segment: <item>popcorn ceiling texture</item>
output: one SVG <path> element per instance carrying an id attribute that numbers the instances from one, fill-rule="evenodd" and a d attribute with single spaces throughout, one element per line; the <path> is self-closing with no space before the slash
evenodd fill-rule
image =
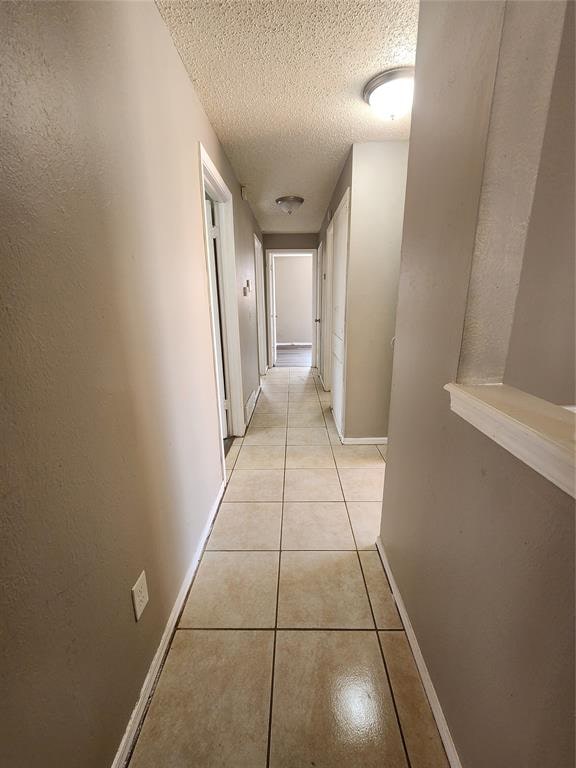
<path id="1" fill-rule="evenodd" d="M 362 98 L 363 85 L 370 77 L 388 67 L 414 64 L 416 42 L 418 3 L 414 0 L 389 2 L 346 0 L 325 2 L 264 0 L 256 3 L 249 0 L 156 0 L 206 112 L 227 153 L 240 182 L 247 186 L 250 204 L 264 232 L 318 232 L 323 215 L 352 142 L 407 139 L 409 131 L 409 118 L 387 123 L 375 116 Z M 306 203 L 291 217 L 278 211 L 273 200 L 282 194 L 302 194 Z"/>

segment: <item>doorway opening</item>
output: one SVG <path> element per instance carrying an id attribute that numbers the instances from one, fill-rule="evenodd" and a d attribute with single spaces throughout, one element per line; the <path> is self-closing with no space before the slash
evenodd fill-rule
<path id="1" fill-rule="evenodd" d="M 317 291 L 317 250 L 275 250 L 266 252 L 268 283 L 268 360 L 270 366 L 285 367 L 313 367 L 316 363 L 317 333 L 316 328 L 319 321 L 316 317 Z"/>
<path id="2" fill-rule="evenodd" d="M 225 456 L 235 436 L 243 436 L 245 429 L 242 384 L 239 328 L 236 283 L 232 194 L 202 145 L 200 143 L 200 161 L 204 210 L 204 227 L 206 262 L 210 307 L 216 393 L 218 406 L 218 419 L 220 431 L 222 475 L 225 480 Z"/>

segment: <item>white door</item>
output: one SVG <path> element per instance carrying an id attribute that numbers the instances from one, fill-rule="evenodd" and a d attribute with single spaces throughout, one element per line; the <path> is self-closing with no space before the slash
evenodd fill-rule
<path id="1" fill-rule="evenodd" d="M 267 253 L 268 293 L 268 363 L 271 368 L 276 364 L 276 312 L 275 289 L 275 274 L 274 270 L 275 262 L 273 253 Z"/>
<path id="2" fill-rule="evenodd" d="M 333 218 L 333 276 L 332 347 L 332 406 L 335 423 L 341 436 L 344 432 L 345 366 L 345 334 L 347 281 L 349 218 L 349 194 L 347 190 Z"/>
<path id="3" fill-rule="evenodd" d="M 207 195 L 205 199 L 206 215 L 207 237 L 209 249 L 209 267 L 210 301 L 215 345 L 219 403 L 222 438 L 228 437 L 229 432 L 227 400 L 228 396 L 224 356 L 224 346 L 222 326 L 222 295 L 221 276 L 219 272 L 219 235 L 216 205 Z"/>
<path id="4" fill-rule="evenodd" d="M 265 289 L 264 286 L 264 269 L 262 243 L 254 235 L 256 290 L 257 318 L 258 348 L 259 370 L 260 375 L 265 375 L 267 368 L 266 333 Z"/>
<path id="5" fill-rule="evenodd" d="M 323 252 L 322 295 L 321 328 L 322 336 L 320 374 L 324 389 L 328 392 L 331 388 L 332 348 L 332 280 L 333 248 L 333 219 L 327 227 L 325 246 Z"/>

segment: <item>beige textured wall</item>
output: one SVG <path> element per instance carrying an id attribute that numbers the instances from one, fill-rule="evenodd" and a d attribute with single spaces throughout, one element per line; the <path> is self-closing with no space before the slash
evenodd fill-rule
<path id="1" fill-rule="evenodd" d="M 352 146 L 344 164 L 336 184 L 329 204 L 324 217 L 319 235 L 319 242 L 325 242 L 326 231 L 329 223 L 341 200 L 347 188 L 351 187 L 352 179 Z"/>
<path id="2" fill-rule="evenodd" d="M 458 378 L 463 383 L 501 383 L 503 379 L 534 196 L 546 123 L 551 87 L 554 77 L 564 14 L 564 2 L 512 2 L 507 4 L 497 78 L 494 91 L 477 226 Z"/>
<path id="3" fill-rule="evenodd" d="M 504 11 L 504 3 L 422 2 L 420 12 L 415 95 L 408 174 L 390 419 L 390 443 L 384 497 L 381 537 L 464 767 L 472 768 L 563 768 L 574 765 L 574 500 L 450 411 L 444 384 L 455 377 L 458 366 L 492 98 Z"/>
<path id="4" fill-rule="evenodd" d="M 346 347 L 346 402 L 345 437 L 384 437 L 388 435 L 388 417 L 392 374 L 393 352 L 391 342 L 394 337 L 408 152 L 408 141 L 391 141 L 354 144 L 352 155 L 350 242 L 348 273 Z"/>
<path id="5" fill-rule="evenodd" d="M 312 336 L 313 262 L 312 255 L 275 257 L 275 289 L 277 324 L 276 332 L 277 336 L 277 343 L 290 343 L 299 342 L 312 344 Z"/>
<path id="6" fill-rule="evenodd" d="M 269 249 L 316 249 L 318 245 L 318 234 L 310 233 L 263 233 L 263 246 L 264 250 Z"/>
<path id="7" fill-rule="evenodd" d="M 527 238 L 504 379 L 507 383 L 561 405 L 576 404 L 575 278 L 576 274 L 575 213 L 575 149 L 574 4 L 570 3 L 551 100 Z"/>
<path id="8" fill-rule="evenodd" d="M 203 242 L 197 142 L 200 138 L 234 192 L 239 284 L 253 272 L 253 221 L 154 3 L 4 3 L 0 4 L 2 118 L 0 232 L 2 256 L 2 478 L 3 494 L 0 623 L 1 647 L 0 764 L 14 768 L 101 768 L 111 763 L 220 485 L 219 441 Z M 240 319 L 245 360 L 245 397 L 258 376 L 249 369 L 256 354 L 253 308 L 241 305 Z M 133 617 L 129 590 L 144 567 L 151 599 L 138 625 Z"/>

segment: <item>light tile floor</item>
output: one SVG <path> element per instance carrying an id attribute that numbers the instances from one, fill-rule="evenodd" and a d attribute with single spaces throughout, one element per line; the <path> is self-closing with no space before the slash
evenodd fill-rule
<path id="1" fill-rule="evenodd" d="M 227 457 L 227 489 L 130 762 L 130 768 L 372 768 L 448 768 L 447 760 L 375 544 L 380 522 L 386 453 L 385 446 L 341 446 L 329 409 L 329 396 L 322 391 L 312 369 L 274 368 L 267 376 L 245 439 L 236 439 Z"/>

